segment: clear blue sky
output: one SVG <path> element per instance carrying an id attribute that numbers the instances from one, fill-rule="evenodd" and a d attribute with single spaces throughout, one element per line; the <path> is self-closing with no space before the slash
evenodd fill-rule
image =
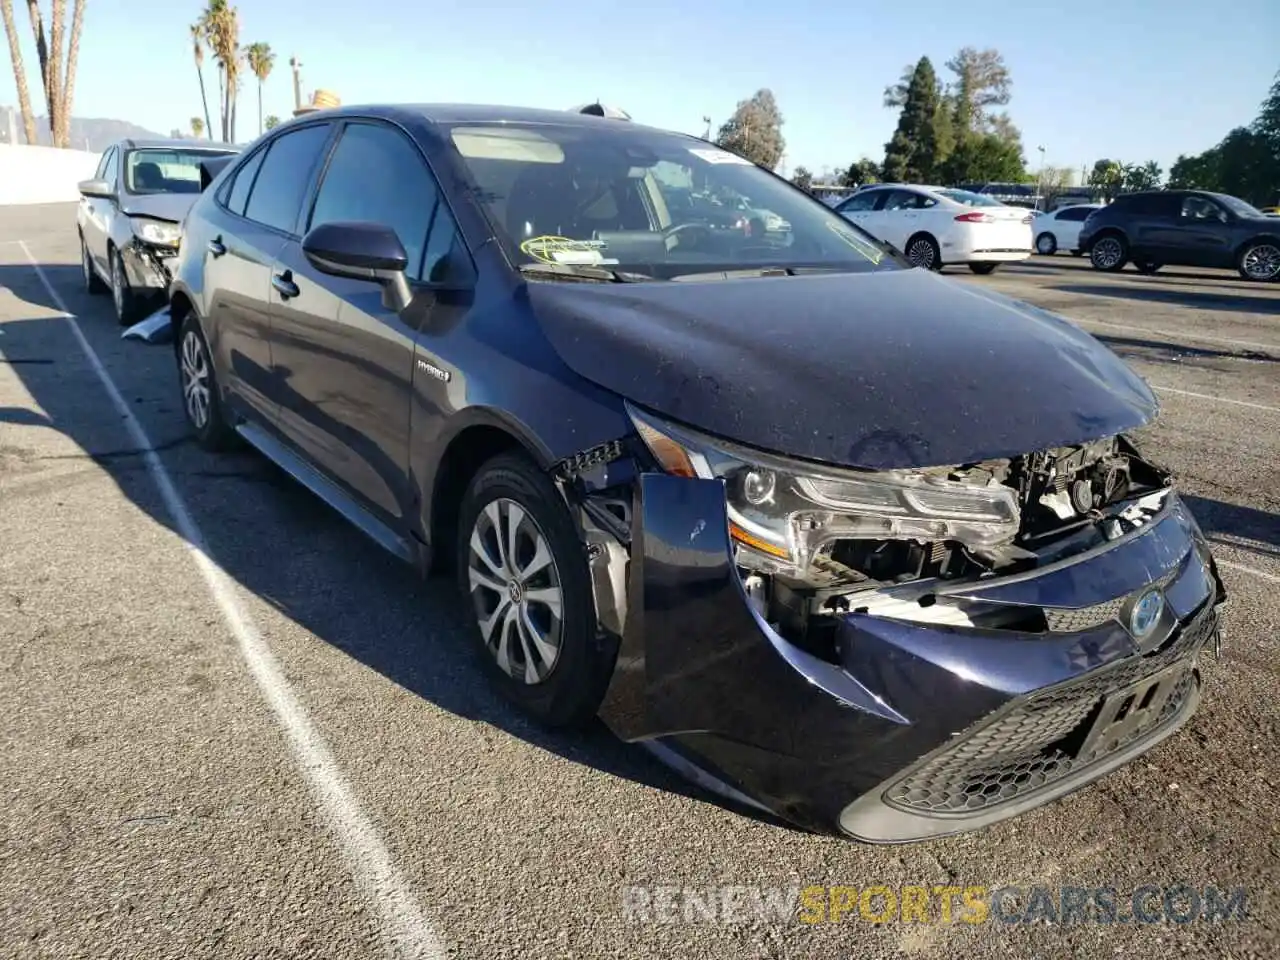
<path id="1" fill-rule="evenodd" d="M 960 46 L 996 47 L 1004 54 L 1013 79 L 1012 118 L 1021 127 L 1029 163 L 1038 164 L 1037 145 L 1045 145 L 1047 164 L 1079 167 L 1105 155 L 1128 163 L 1156 159 L 1166 170 L 1178 153 L 1196 153 L 1216 143 L 1231 127 L 1251 122 L 1280 65 L 1280 0 L 1233 0 L 1215 5 L 1193 0 L 1132 0 L 1058 7 L 993 0 L 917 0 L 911 3 L 854 4 L 744 0 L 647 0 L 643 3 L 533 4 L 511 0 L 479 0 L 471 10 L 404 0 L 232 0 L 240 12 L 243 42 L 266 41 L 277 51 L 277 65 L 264 90 L 264 113 L 287 116 L 293 107 L 289 56 L 302 59 L 304 93 L 319 86 L 336 91 L 347 104 L 374 101 L 493 102 L 559 108 L 598 98 L 622 106 L 643 123 L 701 133 L 705 114 L 718 126 L 740 101 L 764 85 L 773 89 L 785 117 L 786 167 L 844 166 L 864 153 L 879 161 L 897 115 L 881 106 L 882 90 L 923 53 L 938 67 Z M 202 111 L 186 29 L 204 5 L 196 0 L 88 0 L 73 114 L 125 119 L 165 134 Z M 14 4 L 31 88 L 39 113 L 44 103 L 24 4 Z M 239 140 L 257 133 L 256 90 L 248 84 L 241 95 Z M 0 105 L 17 103 L 6 51 L 0 46 Z M 216 117 L 215 70 L 205 67 Z"/>

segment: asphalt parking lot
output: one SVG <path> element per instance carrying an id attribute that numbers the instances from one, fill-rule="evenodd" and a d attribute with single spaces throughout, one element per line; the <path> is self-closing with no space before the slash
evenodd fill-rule
<path id="1" fill-rule="evenodd" d="M 1280 611 L 1280 286 L 1249 285 L 1229 274 L 1167 268 L 1155 277 L 1099 274 L 1072 257 L 1039 258 L 989 277 L 947 273 L 1065 314 L 1108 343 L 1157 389 L 1163 412 L 1147 438 L 1155 455 L 1174 469 L 1220 560 L 1231 596 L 1222 660 L 1208 662 L 1206 700 L 1188 728 L 1133 765 L 1054 805 L 974 835 L 890 849 L 801 834 L 723 807 L 605 733 L 556 737 L 529 726 L 493 696 L 467 655 L 449 586 L 416 578 L 254 454 L 208 455 L 186 441 L 171 351 L 122 341 L 106 300 L 82 292 L 72 205 L 0 209 L 0 793 L 0 957 L 130 957 L 797 958 L 1274 957 L 1280 954 Z M 824 886 L 1033 886 L 1142 887 L 1247 888 L 1248 918 L 1214 923 L 869 923 L 854 913 L 839 923 L 637 918 L 623 910 L 627 889 Z"/>

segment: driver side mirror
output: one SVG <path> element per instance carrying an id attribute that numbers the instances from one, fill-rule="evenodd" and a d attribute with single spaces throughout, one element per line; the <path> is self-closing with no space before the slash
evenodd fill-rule
<path id="1" fill-rule="evenodd" d="M 105 179 L 94 178 L 78 182 L 78 190 L 84 197 L 110 200 L 115 199 L 115 192 L 113 186 Z"/>
<path id="2" fill-rule="evenodd" d="M 396 232 L 384 224 L 360 221 L 324 223 L 312 228 L 302 240 L 302 249 L 309 262 L 318 270 L 329 275 L 374 282 L 381 285 L 383 306 L 398 313 L 407 308 L 412 300 L 412 294 L 405 273 L 408 262 L 407 254 Z"/>

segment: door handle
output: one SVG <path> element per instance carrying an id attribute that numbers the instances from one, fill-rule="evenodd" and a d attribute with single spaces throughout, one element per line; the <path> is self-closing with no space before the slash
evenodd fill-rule
<path id="1" fill-rule="evenodd" d="M 209 241 L 207 247 L 212 256 L 216 258 L 222 256 L 227 252 L 227 248 L 222 242 L 220 235 L 219 237 Z"/>
<path id="2" fill-rule="evenodd" d="M 291 271 L 284 271 L 286 272 L 273 274 L 271 282 L 273 287 L 280 295 L 285 300 L 298 296 L 300 291 L 297 285 L 293 282 Z"/>

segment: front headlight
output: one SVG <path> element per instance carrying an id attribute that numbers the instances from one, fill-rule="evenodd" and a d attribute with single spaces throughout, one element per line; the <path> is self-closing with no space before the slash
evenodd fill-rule
<path id="1" fill-rule="evenodd" d="M 1011 542 L 1019 529 L 1020 517 L 1015 490 L 997 483 L 980 485 L 949 480 L 938 471 L 912 470 L 865 472 L 794 461 L 753 450 L 662 421 L 627 404 L 629 416 L 649 450 L 668 474 L 724 480 L 731 537 L 741 546 L 770 561 L 766 567 L 803 576 L 818 553 L 840 539 L 937 541 L 952 540 L 980 550 Z"/>
<path id="2" fill-rule="evenodd" d="M 131 221 L 136 235 L 146 242 L 163 246 L 177 246 L 181 234 L 181 228 L 178 224 L 142 218 L 133 218 Z"/>

